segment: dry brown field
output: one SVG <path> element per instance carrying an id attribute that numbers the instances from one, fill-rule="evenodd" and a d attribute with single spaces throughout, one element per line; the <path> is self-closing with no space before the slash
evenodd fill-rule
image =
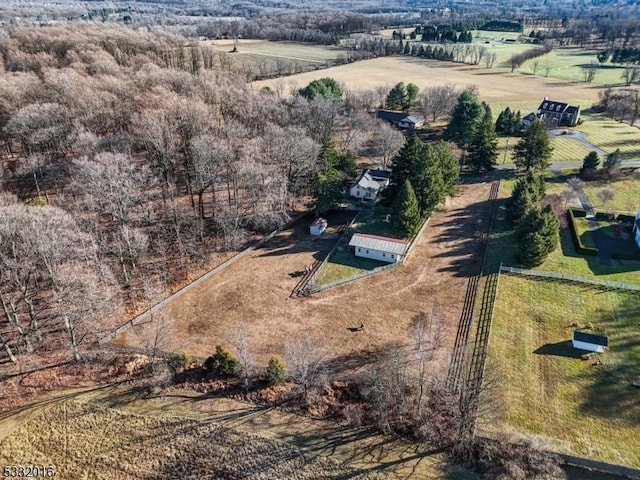
<path id="1" fill-rule="evenodd" d="M 0 416 L 0 463 L 7 465 L 51 465 L 56 467 L 56 479 L 92 478 L 113 480 L 122 479 L 212 478 L 221 479 L 313 479 L 352 478 L 360 480 L 372 480 L 416 478 L 427 479 L 476 480 L 477 476 L 453 464 L 444 453 L 434 454 L 418 444 L 382 436 L 366 428 L 349 427 L 335 422 L 315 419 L 228 398 L 204 397 L 192 390 L 172 389 L 161 395 L 142 395 L 138 383 L 97 386 L 42 399 L 15 412 Z"/>
<path id="2" fill-rule="evenodd" d="M 289 82 L 294 82 L 301 88 L 317 78 L 330 77 L 343 84 L 347 88 L 357 90 L 370 89 L 380 86 L 392 86 L 400 81 L 414 83 L 422 89 L 433 86 L 451 84 L 461 87 L 472 85 L 477 86 L 480 98 L 490 104 L 530 104 L 537 105 L 545 96 L 579 104 L 585 107 L 590 106 L 597 98 L 598 87 L 583 83 L 516 73 L 512 74 L 500 69 L 489 69 L 482 67 L 402 56 L 380 58 L 284 77 Z M 259 89 L 266 85 L 274 87 L 272 79 L 252 83 Z"/>
<path id="3" fill-rule="evenodd" d="M 313 239 L 308 233 L 309 219 L 281 232 L 270 241 L 204 282 L 189 290 L 167 305 L 164 313 L 172 335 L 164 349 L 203 357 L 211 354 L 217 344 L 230 347 L 229 332 L 241 325 L 255 354 L 256 364 L 265 365 L 271 355 L 282 354 L 288 341 L 299 335 L 315 338 L 324 348 L 328 357 L 342 359 L 345 370 L 366 363 L 371 354 L 390 341 L 408 341 L 407 330 L 411 318 L 420 312 L 429 311 L 435 302 L 443 308 L 447 342 L 441 353 L 441 361 L 446 365 L 462 308 L 467 276 L 477 273 L 481 266 L 479 234 L 486 227 L 489 207 L 487 201 L 490 183 L 461 184 L 459 194 L 448 201 L 446 208 L 433 216 L 405 265 L 397 269 L 305 298 L 292 299 L 290 293 L 300 279 L 290 277 L 290 273 L 303 270 L 305 266 L 325 256 L 338 237 L 334 234 L 328 239 Z M 133 346 L 141 342 L 143 327 L 137 327 L 116 340 Z M 361 321 L 367 326 L 362 332 L 351 332 L 347 327 L 358 326 Z"/>

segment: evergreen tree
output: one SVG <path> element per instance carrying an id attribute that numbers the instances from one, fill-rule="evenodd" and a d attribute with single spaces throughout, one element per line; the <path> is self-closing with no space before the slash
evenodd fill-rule
<path id="1" fill-rule="evenodd" d="M 559 222 L 555 214 L 548 204 L 542 211 L 537 208 L 531 209 L 519 224 L 516 230 L 516 236 L 519 242 L 519 252 L 520 260 L 526 267 L 531 267 L 540 265 L 550 253 L 556 249 L 559 243 Z"/>
<path id="2" fill-rule="evenodd" d="M 448 145 L 444 141 L 440 141 L 432 144 L 432 149 L 434 154 L 437 158 L 440 166 L 444 183 L 444 195 L 454 195 L 460 179 L 460 165 L 456 156 Z"/>
<path id="3" fill-rule="evenodd" d="M 299 94 L 304 97 L 311 100 L 317 97 L 322 97 L 336 101 L 341 101 L 343 93 L 341 88 L 337 81 L 332 78 L 325 77 L 311 82 L 307 87 L 299 90 Z"/>
<path id="4" fill-rule="evenodd" d="M 600 163 L 600 159 L 596 151 L 592 151 L 584 157 L 582 169 L 581 167 L 580 171 L 580 175 L 584 177 L 590 177 L 594 176 L 598 167 Z"/>
<path id="5" fill-rule="evenodd" d="M 286 369 L 284 363 L 276 356 L 272 356 L 270 359 L 265 371 L 265 376 L 267 380 L 270 385 L 275 385 L 281 383 L 285 380 L 286 376 Z"/>
<path id="6" fill-rule="evenodd" d="M 544 198 L 546 191 L 546 187 L 542 176 L 536 176 L 530 173 L 526 177 L 522 177 L 517 180 L 512 192 L 511 198 L 509 203 L 508 210 L 511 220 L 517 225 L 532 209 L 536 208 L 540 201 Z"/>
<path id="7" fill-rule="evenodd" d="M 444 139 L 455 141 L 461 148 L 467 148 L 477 126 L 482 119 L 485 112 L 477 98 L 472 92 L 465 90 L 459 97 L 453 111 L 451 119 L 446 128 L 444 134 Z"/>
<path id="8" fill-rule="evenodd" d="M 407 95 L 406 88 L 404 82 L 398 82 L 391 90 L 387 96 L 385 102 L 385 108 L 392 110 L 402 110 L 405 104 Z"/>
<path id="9" fill-rule="evenodd" d="M 403 185 L 394 201 L 392 206 L 390 223 L 394 233 L 404 238 L 408 238 L 414 235 L 419 230 L 421 217 L 417 198 L 409 180 L 406 180 Z"/>
<path id="10" fill-rule="evenodd" d="M 316 186 L 315 190 L 316 198 L 316 209 L 319 214 L 325 213 L 335 207 L 341 198 L 342 176 L 340 172 L 332 167 L 330 167 L 324 171 L 317 172 L 316 177 Z"/>
<path id="11" fill-rule="evenodd" d="M 419 90 L 419 87 L 412 83 L 409 83 L 406 87 L 405 97 L 403 102 L 402 109 L 403 111 L 408 112 L 412 107 L 416 103 Z"/>
<path id="12" fill-rule="evenodd" d="M 443 176 L 442 166 L 435 150 L 431 145 L 426 145 L 420 158 L 413 166 L 414 167 L 410 177 L 413 185 L 415 183 L 415 192 L 422 215 L 426 216 L 432 213 L 437 207 L 443 199 L 446 193 L 446 188 Z"/>
<path id="13" fill-rule="evenodd" d="M 403 53 L 407 55 L 410 54 L 411 50 L 411 46 L 409 42 L 406 42 L 404 46 Z"/>
<path id="14" fill-rule="evenodd" d="M 546 128 L 543 123 L 538 120 L 534 121 L 525 133 L 523 138 L 516 144 L 513 150 L 514 162 L 517 167 L 523 169 L 527 172 L 533 170 L 542 170 L 546 168 L 550 165 L 550 160 L 553 149 L 550 144 Z"/>
<path id="15" fill-rule="evenodd" d="M 215 374 L 228 376 L 236 373 L 238 366 L 238 361 L 227 351 L 220 346 L 216 346 L 214 354 L 206 359 L 203 365 L 206 370 Z"/>
<path id="16" fill-rule="evenodd" d="M 469 147 L 467 160 L 473 171 L 477 174 L 483 171 L 490 171 L 497 162 L 497 138 L 491 113 L 489 106 L 485 104 L 485 113 L 483 119 L 476 129 L 470 143 Z"/>
<path id="17" fill-rule="evenodd" d="M 411 178 L 411 174 L 416 171 L 416 165 L 423 154 L 424 148 L 423 142 L 414 134 L 406 140 L 404 145 L 398 153 L 392 160 L 389 186 L 383 192 L 383 197 L 386 204 L 391 204 L 398 194 L 406 180 Z"/>

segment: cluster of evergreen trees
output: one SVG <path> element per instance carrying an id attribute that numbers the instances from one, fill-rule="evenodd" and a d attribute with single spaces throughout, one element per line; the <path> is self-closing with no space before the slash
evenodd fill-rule
<path id="1" fill-rule="evenodd" d="M 455 56 L 454 51 L 440 46 L 424 45 L 407 42 L 405 43 L 401 41 L 400 44 L 400 51 L 406 55 L 410 55 L 428 59 L 432 59 L 444 61 L 455 61 Z"/>
<path id="2" fill-rule="evenodd" d="M 394 233 L 402 237 L 410 237 L 418 231 L 422 219 L 432 213 L 447 195 L 452 195 L 459 180 L 459 163 L 452 151 L 445 142 L 438 142 L 431 144 L 425 144 L 415 135 L 411 135 L 393 160 L 389 186 L 384 192 L 384 200 L 392 206 L 391 223 Z"/>
<path id="3" fill-rule="evenodd" d="M 520 111 L 514 112 L 507 106 L 498 116 L 496 121 L 495 128 L 496 133 L 504 135 L 512 135 L 520 133 L 522 126 L 522 120 Z"/>
<path id="4" fill-rule="evenodd" d="M 636 47 L 625 47 L 616 49 L 610 52 L 608 51 L 601 52 L 598 54 L 598 58 L 601 62 L 605 62 L 610 59 L 611 63 L 618 64 L 640 64 L 640 48 Z"/>
<path id="5" fill-rule="evenodd" d="M 541 201 L 545 195 L 545 185 L 543 177 L 529 174 L 525 177 L 518 179 L 513 190 L 509 205 L 509 215 L 513 223 L 518 244 L 519 260 L 525 267 L 533 267 L 541 264 L 551 252 L 555 250 L 559 243 L 559 222 L 550 205 L 541 208 Z"/>
<path id="6" fill-rule="evenodd" d="M 419 87 L 412 83 L 405 85 L 404 82 L 399 82 L 391 89 L 385 100 L 385 108 L 392 110 L 398 110 L 408 112 L 415 103 L 416 103 L 419 90 Z"/>
<path id="7" fill-rule="evenodd" d="M 444 43 L 448 42 L 453 43 L 472 43 L 473 37 L 471 31 L 465 30 L 458 32 L 449 26 L 428 26 L 421 29 L 422 35 L 422 42 L 440 42 Z"/>
<path id="8" fill-rule="evenodd" d="M 479 30 L 493 31 L 514 32 L 523 32 L 523 25 L 521 22 L 509 20 L 491 20 L 486 22 L 486 23 L 479 27 Z"/>
<path id="9" fill-rule="evenodd" d="M 470 90 L 466 90 L 459 96 L 450 120 L 443 135 L 446 140 L 454 141 L 459 147 L 467 151 L 466 162 L 475 173 L 491 170 L 496 163 L 497 157 L 497 137 L 490 108 L 487 104 L 479 101 L 476 94 Z"/>

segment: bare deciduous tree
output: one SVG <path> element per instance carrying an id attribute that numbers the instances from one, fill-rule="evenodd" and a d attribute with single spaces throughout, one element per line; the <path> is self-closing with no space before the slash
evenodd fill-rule
<path id="1" fill-rule="evenodd" d="M 290 380 L 297 388 L 300 395 L 304 397 L 309 391 L 327 372 L 324 363 L 325 353 L 316 340 L 309 336 L 304 334 L 300 334 L 289 341 L 285 346 L 285 356 Z"/>
<path id="2" fill-rule="evenodd" d="M 608 202 L 613 200 L 615 197 L 615 191 L 609 187 L 605 187 L 597 191 L 596 195 L 600 201 L 601 201 L 603 206 Z"/>

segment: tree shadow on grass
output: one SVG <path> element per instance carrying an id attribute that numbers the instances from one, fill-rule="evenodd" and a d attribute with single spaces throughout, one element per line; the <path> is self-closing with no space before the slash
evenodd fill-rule
<path id="1" fill-rule="evenodd" d="M 570 341 L 564 341 L 560 342 L 554 343 L 549 343 L 542 346 L 536 349 L 533 353 L 540 355 L 553 356 L 566 357 L 571 358 L 580 359 L 582 355 L 587 352 L 573 348 L 573 347 Z"/>

